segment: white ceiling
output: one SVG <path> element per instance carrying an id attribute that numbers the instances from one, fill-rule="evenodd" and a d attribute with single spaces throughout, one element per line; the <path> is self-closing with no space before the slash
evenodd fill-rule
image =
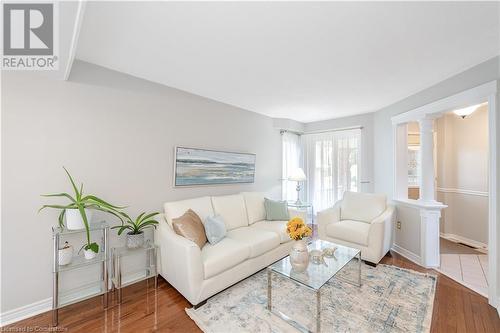
<path id="1" fill-rule="evenodd" d="M 281 117 L 307 122 L 375 111 L 499 54 L 499 3 L 442 3 L 370 3 L 240 2 L 197 3 L 183 2 L 88 2 L 77 50 L 77 58 L 89 62 L 273 117 Z"/>

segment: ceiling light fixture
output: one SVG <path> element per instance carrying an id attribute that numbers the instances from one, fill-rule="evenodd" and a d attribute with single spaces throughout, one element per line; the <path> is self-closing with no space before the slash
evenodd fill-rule
<path id="1" fill-rule="evenodd" d="M 483 105 L 484 104 L 476 104 L 478 105 L 474 105 L 464 108 L 458 109 L 453 111 L 456 115 L 460 116 L 463 119 L 467 116 L 471 114 L 476 111 L 479 107 Z"/>

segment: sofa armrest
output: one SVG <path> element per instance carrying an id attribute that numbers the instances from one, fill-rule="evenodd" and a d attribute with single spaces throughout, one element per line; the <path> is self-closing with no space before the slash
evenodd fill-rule
<path id="1" fill-rule="evenodd" d="M 340 221 L 340 215 L 341 199 L 335 203 L 333 207 L 318 212 L 317 215 L 318 234 L 320 239 L 324 239 L 326 236 L 326 228 L 329 223 L 334 223 Z"/>
<path id="2" fill-rule="evenodd" d="M 155 242 L 160 248 L 160 259 L 159 271 L 161 275 L 185 297 L 193 304 L 197 304 L 204 276 L 203 264 L 201 256 L 201 251 L 197 244 L 181 236 L 177 235 L 164 219 L 161 219 L 159 224 L 155 232 Z"/>

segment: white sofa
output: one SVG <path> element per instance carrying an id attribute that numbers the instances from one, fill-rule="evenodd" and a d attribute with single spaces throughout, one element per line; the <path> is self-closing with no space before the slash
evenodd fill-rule
<path id="1" fill-rule="evenodd" d="M 359 249 L 363 260 L 376 264 L 381 260 L 390 249 L 392 242 L 392 236 L 394 213 L 394 206 L 387 204 L 386 196 L 381 194 L 374 194 L 351 192 L 345 192 L 342 200 L 338 201 L 333 207 L 319 212 L 317 217 L 319 238 L 325 240 Z"/>
<path id="2" fill-rule="evenodd" d="M 164 215 L 166 222 L 162 221 L 155 232 L 155 243 L 160 246 L 159 267 L 159 273 L 193 305 L 197 305 L 217 293 L 288 255 L 292 244 L 286 232 L 286 221 L 265 221 L 266 215 L 264 205 L 264 195 L 256 192 L 247 192 L 234 195 L 205 197 L 164 203 Z M 172 219 L 182 215 L 189 209 L 195 211 L 200 217 L 203 222 L 207 216 L 221 215 L 226 224 L 227 234 L 225 238 L 215 245 L 207 243 L 201 249 L 193 242 L 176 234 L 172 228 Z M 291 216 L 301 215 L 297 212 L 291 211 Z"/>

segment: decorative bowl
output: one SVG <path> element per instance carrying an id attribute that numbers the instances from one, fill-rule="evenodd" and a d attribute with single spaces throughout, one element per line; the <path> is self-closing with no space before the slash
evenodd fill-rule
<path id="1" fill-rule="evenodd" d="M 312 263 L 317 265 L 325 263 L 323 258 L 323 254 L 322 251 L 318 250 L 311 250 L 310 253 L 310 258 Z"/>
<path id="2" fill-rule="evenodd" d="M 329 258 L 333 258 L 335 256 L 335 252 L 337 249 L 337 247 L 332 247 L 334 248 L 327 248 L 323 249 L 322 254 L 323 252 L 323 256 Z"/>

